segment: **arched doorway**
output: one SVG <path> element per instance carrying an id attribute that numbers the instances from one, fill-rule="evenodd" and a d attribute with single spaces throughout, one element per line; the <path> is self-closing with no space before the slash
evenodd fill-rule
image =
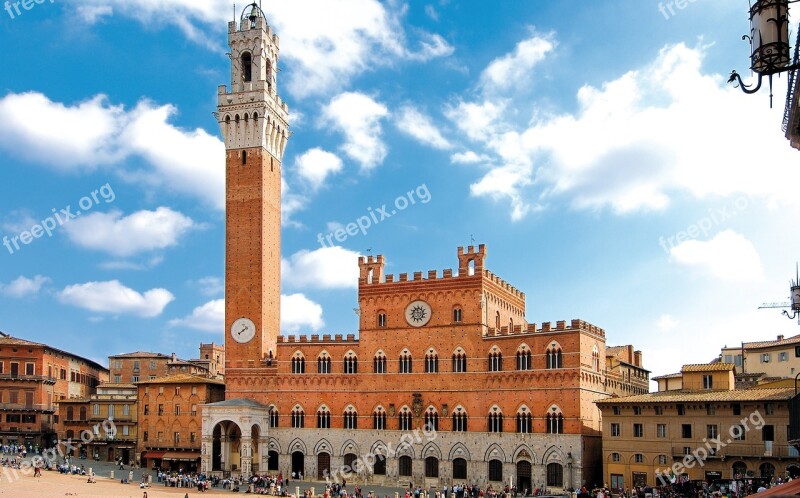
<path id="1" fill-rule="evenodd" d="M 323 480 L 330 475 L 330 454 L 325 452 L 317 454 L 317 479 Z"/>
<path id="2" fill-rule="evenodd" d="M 241 470 L 241 460 L 240 456 L 242 435 L 238 425 L 231 421 L 222 421 L 215 425 L 212 431 L 211 460 L 211 467 L 212 471 L 221 471 L 225 472 Z M 174 467 L 177 462 L 173 462 Z"/>
<path id="3" fill-rule="evenodd" d="M 800 474 L 800 466 L 792 464 L 788 466 L 786 470 L 789 476 L 793 479 L 797 478 Z"/>
<path id="4" fill-rule="evenodd" d="M 764 478 L 768 478 L 770 479 L 775 476 L 775 467 L 770 463 L 764 463 L 759 466 L 760 477 Z"/>
<path id="5" fill-rule="evenodd" d="M 747 465 L 741 461 L 736 461 L 732 466 L 732 479 L 740 479 L 746 477 L 747 469 Z"/>
<path id="6" fill-rule="evenodd" d="M 547 465 L 546 485 L 549 487 L 563 487 L 563 466 L 558 463 L 551 463 Z"/>
<path id="7" fill-rule="evenodd" d="M 525 495 L 532 490 L 531 482 L 532 476 L 532 466 L 530 462 L 526 461 L 519 461 L 516 465 L 516 487 L 519 492 Z"/>
<path id="8" fill-rule="evenodd" d="M 305 456 L 303 452 L 299 451 L 292 452 L 292 459 L 291 472 L 298 476 L 301 472 L 305 477 L 305 473 L 304 462 Z"/>
<path id="9" fill-rule="evenodd" d="M 114 462 L 115 460 L 115 452 L 113 447 L 109 447 L 108 449 L 107 447 L 107 462 Z"/>
<path id="10" fill-rule="evenodd" d="M 268 470 L 273 471 L 279 471 L 279 453 L 276 451 L 268 451 Z"/>
<path id="11" fill-rule="evenodd" d="M 344 455 L 344 462 L 345 470 L 349 469 L 349 473 L 357 474 L 362 469 L 354 468 L 354 464 L 357 458 L 356 454 L 349 453 Z"/>
<path id="12" fill-rule="evenodd" d="M 467 461 L 463 458 L 455 458 L 452 463 L 452 473 L 453 479 L 458 479 L 460 480 L 467 479 Z"/>

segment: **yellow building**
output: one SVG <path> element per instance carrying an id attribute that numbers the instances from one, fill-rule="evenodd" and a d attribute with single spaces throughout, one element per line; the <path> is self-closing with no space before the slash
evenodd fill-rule
<path id="1" fill-rule="evenodd" d="M 792 387 L 735 389 L 734 366 L 725 362 L 705 365 L 685 365 L 679 375 L 659 377 L 659 392 L 597 401 L 603 415 L 603 473 L 605 482 L 614 489 L 644 485 L 659 485 L 658 476 L 683 475 L 692 480 L 712 480 L 747 476 L 772 477 L 800 474 L 798 451 L 787 444 L 789 418 L 788 403 L 794 392 Z"/>
<path id="2" fill-rule="evenodd" d="M 787 338 L 779 334 L 775 340 L 769 341 L 745 342 L 733 347 L 723 347 L 721 351 L 721 358 L 723 362 L 736 364 L 737 373 L 750 375 L 759 374 L 764 378 L 770 379 L 794 377 L 800 370 L 800 334 Z"/>

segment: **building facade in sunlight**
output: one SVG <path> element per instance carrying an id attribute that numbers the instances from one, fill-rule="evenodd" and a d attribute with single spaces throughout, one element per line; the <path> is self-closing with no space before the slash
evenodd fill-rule
<path id="1" fill-rule="evenodd" d="M 353 478 L 390 484 L 438 485 L 458 482 L 516 486 L 520 491 L 537 487 L 572 488 L 601 480 L 601 418 L 595 402 L 612 395 L 646 394 L 649 372 L 643 368 L 641 354 L 631 346 L 608 348 L 604 329 L 579 320 L 532 324 L 525 319 L 525 294 L 488 270 L 486 246 L 457 248 L 457 269 L 386 275 L 384 256 L 361 258 L 358 291 L 359 334 L 280 337 L 280 288 L 281 162 L 288 137 L 288 109 L 277 93 L 279 39 L 256 4 L 247 7 L 238 22 L 230 22 L 228 31 L 232 68 L 231 88 L 219 87 L 218 118 L 226 146 L 226 342 L 225 346 L 226 400 L 203 406 L 202 471 L 210 473 L 245 475 L 268 472 L 315 478 Z"/>

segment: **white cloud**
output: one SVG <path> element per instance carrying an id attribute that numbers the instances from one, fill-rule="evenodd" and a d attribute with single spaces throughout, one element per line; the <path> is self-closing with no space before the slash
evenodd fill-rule
<path id="1" fill-rule="evenodd" d="M 359 275 L 358 259 L 359 253 L 336 246 L 322 248 L 312 251 L 302 250 L 294 254 L 288 259 L 282 259 L 281 270 L 283 283 L 289 287 L 300 288 L 333 289 L 351 289 L 357 287 Z"/>
<path id="2" fill-rule="evenodd" d="M 549 54 L 556 46 L 555 41 L 549 36 L 534 35 L 530 38 L 522 41 L 517 44 L 513 52 L 493 60 L 481 75 L 481 84 L 485 91 L 503 91 L 515 88 L 529 82 L 531 70 Z"/>
<path id="3" fill-rule="evenodd" d="M 142 271 L 151 269 L 162 263 L 164 259 L 162 255 L 156 255 L 148 259 L 139 261 L 127 260 L 113 260 L 104 262 L 99 264 L 98 267 L 105 270 L 119 270 Z"/>
<path id="4" fill-rule="evenodd" d="M 198 279 L 195 284 L 201 294 L 208 296 L 214 296 L 224 292 L 225 284 L 224 280 L 222 278 L 211 276 Z"/>
<path id="5" fill-rule="evenodd" d="M 324 326 L 322 307 L 302 294 L 285 295 L 281 295 L 281 332 L 288 333 L 294 333 L 306 328 L 316 332 Z M 175 327 L 183 327 L 213 333 L 224 333 L 225 321 L 225 299 L 216 299 L 208 302 L 194 309 L 191 314 L 183 318 L 170 320 L 169 325 Z"/>
<path id="6" fill-rule="evenodd" d="M 486 155 L 480 155 L 472 151 L 464 151 L 466 152 L 455 153 L 451 155 L 450 159 L 452 163 L 457 164 L 468 164 L 485 163 L 490 161 L 492 159 Z"/>
<path id="7" fill-rule="evenodd" d="M 323 120 L 331 125 L 345 136 L 345 144 L 341 147 L 345 153 L 360 164 L 363 170 L 369 170 L 382 163 L 387 154 L 387 148 L 381 138 L 382 132 L 381 120 L 389 115 L 388 108 L 365 94 L 354 92 L 347 92 L 334 97 L 323 110 Z"/>
<path id="8" fill-rule="evenodd" d="M 90 282 L 68 286 L 58 293 L 58 298 L 62 303 L 95 312 L 115 315 L 126 314 L 149 318 L 160 315 L 168 304 L 174 300 L 174 295 L 165 289 L 159 288 L 140 293 L 125 286 L 116 280 L 101 282 Z"/>
<path id="9" fill-rule="evenodd" d="M 122 126 L 124 115 L 123 107 L 110 105 L 106 96 L 100 95 L 71 106 L 51 101 L 41 93 L 29 92 L 18 94 L 11 93 L 0 99 L 0 146 L 23 160 L 46 164 L 62 171 L 75 170 L 81 168 L 92 169 L 101 164 L 114 163 L 122 157 L 115 140 Z M 48 147 L 42 147 L 41 143 L 47 143 Z"/>
<path id="10" fill-rule="evenodd" d="M 689 240 L 678 245 L 670 250 L 671 260 L 681 265 L 698 268 L 721 280 L 731 282 L 745 282 L 761 280 L 763 276 L 763 269 L 759 255 L 752 243 L 745 237 L 731 230 L 726 230 L 719 233 L 713 238 L 707 241 Z"/>
<path id="11" fill-rule="evenodd" d="M 281 39 L 281 56 L 288 60 L 287 85 L 292 94 L 299 97 L 339 90 L 347 86 L 352 77 L 380 65 L 388 65 L 397 60 L 418 60 L 423 61 L 452 54 L 452 49 L 440 36 L 417 30 L 420 48 L 415 51 L 405 48 L 414 46 L 416 40 L 408 40 L 401 21 L 406 9 L 403 5 L 392 2 L 385 4 L 377 0 L 295 0 L 282 2 L 265 2 L 267 18 Z M 231 19 L 230 3 L 217 0 L 66 0 L 82 9 L 114 6 L 114 14 L 132 17 L 149 26 L 168 23 L 176 25 L 191 40 L 218 51 L 218 35 Z"/>
<path id="12" fill-rule="evenodd" d="M 179 319 L 174 319 L 169 321 L 169 325 L 175 327 L 184 327 L 207 332 L 223 332 L 224 328 L 225 312 L 225 303 L 224 299 L 216 299 L 208 302 L 194 309 L 190 316 Z"/>
<path id="13" fill-rule="evenodd" d="M 80 5 L 76 7 L 76 12 L 79 19 L 88 24 L 95 24 L 105 17 L 109 17 L 113 15 L 113 8 L 108 5 Z"/>
<path id="14" fill-rule="evenodd" d="M 433 20 L 438 22 L 439 18 L 438 13 L 433 5 L 429 4 L 427 5 L 426 5 L 424 10 L 425 10 L 426 15 L 432 19 Z"/>
<path id="15" fill-rule="evenodd" d="M 167 122 L 177 111 L 173 105 L 156 105 L 146 100 L 141 101 L 133 110 L 126 112 L 123 106 L 113 106 L 103 94 L 72 106 L 52 101 L 43 94 L 32 93 L 10 94 L 0 99 L 0 148 L 23 160 L 42 164 L 60 171 L 90 171 L 102 167 L 118 166 L 125 158 L 134 157 L 145 159 L 147 166 L 139 170 L 128 170 L 114 167 L 115 172 L 128 181 L 196 197 L 218 209 L 224 209 L 225 174 L 219 163 L 224 159 L 224 145 L 219 139 L 200 129 L 182 130 Z M 40 147 L 46 141 L 49 147 Z"/>
<path id="16" fill-rule="evenodd" d="M 160 207 L 153 211 L 139 211 L 127 216 L 116 210 L 109 213 L 95 213 L 73 220 L 63 227 L 72 242 L 81 247 L 109 253 L 113 255 L 125 257 L 144 252 L 168 248 L 177 244 L 179 238 L 197 226 L 191 219 L 178 212 L 165 207 Z"/>
<path id="17" fill-rule="evenodd" d="M 411 107 L 407 106 L 400 109 L 399 114 L 396 119 L 396 124 L 399 129 L 422 143 L 438 149 L 450 149 L 452 146 L 443 136 L 430 117 L 423 114 Z"/>
<path id="18" fill-rule="evenodd" d="M 51 279 L 41 275 L 37 275 L 32 278 L 33 279 L 22 276 L 19 277 L 8 284 L 0 284 L 0 293 L 6 296 L 16 298 L 23 298 L 35 295 L 39 293 L 44 285 L 50 283 Z"/>
<path id="19" fill-rule="evenodd" d="M 319 148 L 313 148 L 296 158 L 295 165 L 296 170 L 299 176 L 308 183 L 312 190 L 317 190 L 323 186 L 328 176 L 340 172 L 343 168 L 343 164 L 340 158 L 334 154 Z"/>
<path id="20" fill-rule="evenodd" d="M 672 317 L 672 316 L 668 314 L 664 314 L 659 317 L 656 325 L 660 332 L 669 332 L 676 328 L 680 323 Z"/>
<path id="21" fill-rule="evenodd" d="M 307 328 L 313 331 L 317 331 L 324 327 L 324 322 L 322 316 L 323 311 L 320 305 L 312 301 L 302 294 L 283 295 L 281 297 L 281 332 L 288 333 L 294 333 Z"/>
<path id="22" fill-rule="evenodd" d="M 295 213 L 304 209 L 308 202 L 308 198 L 293 192 L 286 181 L 285 178 L 281 177 L 281 219 L 283 227 L 293 227 L 297 228 L 303 225 L 299 222 L 295 221 L 292 217 Z"/>
<path id="23" fill-rule="evenodd" d="M 471 194 L 510 202 L 512 219 L 519 219 L 527 212 L 551 201 L 565 201 L 575 209 L 594 210 L 609 208 L 619 214 L 668 208 L 674 196 L 688 194 L 696 198 L 733 196 L 742 192 L 795 206 L 799 202 L 793 187 L 800 179 L 800 170 L 793 168 L 794 152 L 775 128 L 780 122 L 780 113 L 769 109 L 767 95 L 748 96 L 727 84 L 724 76 L 702 72 L 703 48 L 690 48 L 680 44 L 664 47 L 652 63 L 597 86 L 586 85 L 577 92 L 578 111 L 570 114 L 536 114 L 532 122 L 519 126 L 511 113 L 497 112 L 509 104 L 501 97 L 475 102 L 463 101 L 449 108 L 448 117 L 476 143 L 485 147 L 480 153 L 492 155 L 494 167 L 472 185 Z M 742 115 L 748 116 L 749 127 L 740 125 Z M 773 177 L 786 180 L 776 187 Z"/>

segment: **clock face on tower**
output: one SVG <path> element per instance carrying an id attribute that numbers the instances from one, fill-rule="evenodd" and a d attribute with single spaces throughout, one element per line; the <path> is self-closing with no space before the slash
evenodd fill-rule
<path id="1" fill-rule="evenodd" d="M 242 317 L 234 322 L 231 328 L 231 335 L 234 340 L 240 343 L 246 343 L 254 338 L 256 330 L 255 324 L 249 318 Z"/>
<path id="2" fill-rule="evenodd" d="M 425 325 L 430 321 L 432 314 L 432 310 L 429 304 L 423 301 L 417 300 L 408 305 L 405 310 L 405 317 L 408 324 L 414 327 L 421 327 Z"/>

